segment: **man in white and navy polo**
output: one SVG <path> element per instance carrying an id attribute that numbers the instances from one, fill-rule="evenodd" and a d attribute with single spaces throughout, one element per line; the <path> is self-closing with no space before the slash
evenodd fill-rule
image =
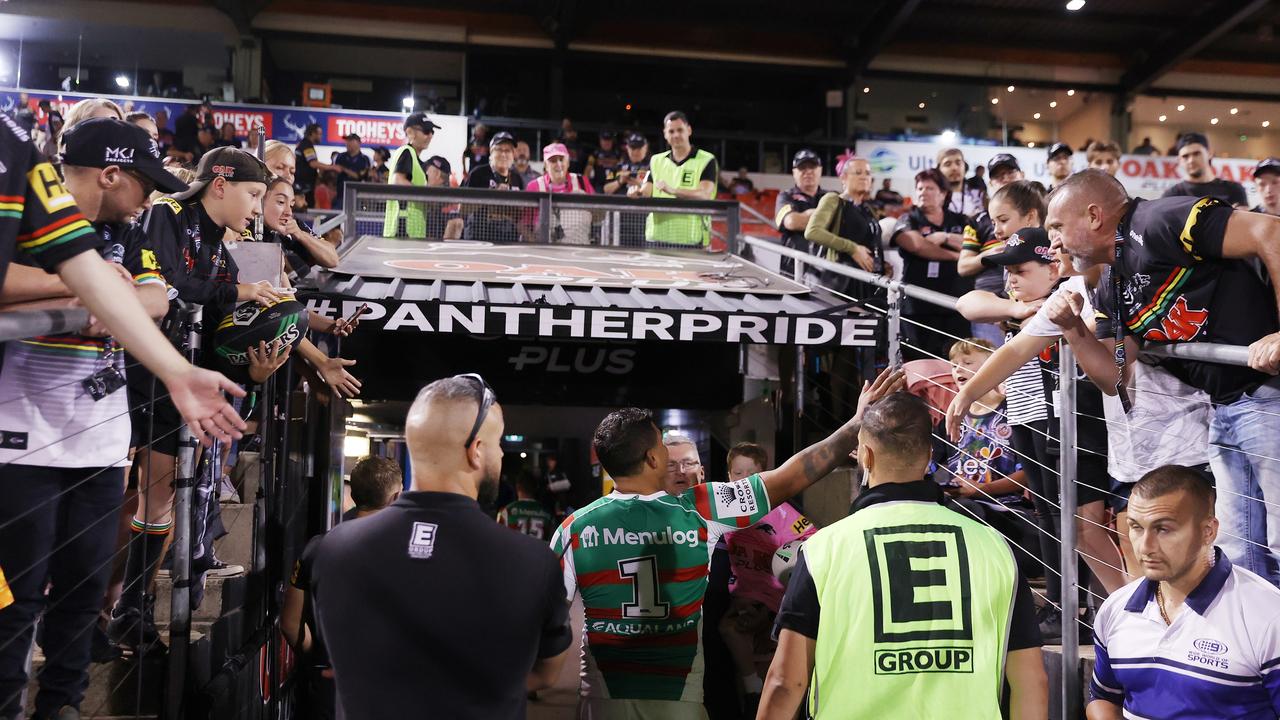
<path id="1" fill-rule="evenodd" d="M 1128 511 L 1129 533 L 1144 576 L 1111 595 L 1099 610 L 1094 630 L 1096 658 L 1087 713 L 1089 720 L 1129 719 L 1276 718 L 1280 715 L 1280 590 L 1259 576 L 1233 564 L 1214 544 L 1219 527 L 1214 512 L 1214 490 L 1201 474 L 1184 466 L 1168 465 L 1149 472 L 1133 488 Z"/>

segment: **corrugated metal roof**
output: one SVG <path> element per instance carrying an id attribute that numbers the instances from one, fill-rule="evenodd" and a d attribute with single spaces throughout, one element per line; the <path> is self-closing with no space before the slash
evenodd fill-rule
<path id="1" fill-rule="evenodd" d="M 535 305 L 561 307 L 612 308 L 627 310 L 650 310 L 654 309 L 785 315 L 806 315 L 827 313 L 845 304 L 844 300 L 822 290 L 796 294 L 755 294 L 747 292 L 696 291 L 679 289 L 584 287 L 438 279 L 428 281 L 397 278 L 376 278 L 320 273 L 316 280 L 316 291 L 323 294 L 368 300 L 392 300 L 416 302 L 438 301 L 460 303 L 484 303 L 500 305 Z"/>

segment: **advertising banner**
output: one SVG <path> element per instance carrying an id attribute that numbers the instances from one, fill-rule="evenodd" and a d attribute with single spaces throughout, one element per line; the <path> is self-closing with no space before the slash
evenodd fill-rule
<path id="1" fill-rule="evenodd" d="M 876 189 L 884 178 L 890 179 L 895 190 L 905 196 L 914 195 L 914 176 L 919 172 L 934 166 L 937 152 L 956 145 L 944 143 L 859 140 L 856 146 L 857 154 L 869 160 Z M 1175 157 L 1161 156 L 1123 155 L 1117 177 L 1131 196 L 1151 199 L 1160 197 L 1165 190 L 1183 180 Z M 973 168 L 980 164 L 985 165 L 995 154 L 1006 153 L 1014 155 L 1028 180 L 1037 180 L 1048 186 L 1050 182 L 1047 164 L 1047 150 L 1043 148 L 1007 147 L 980 145 L 959 145 L 969 165 L 968 175 L 972 175 Z M 1251 207 L 1258 204 L 1260 199 L 1251 177 L 1256 160 L 1235 158 L 1215 158 L 1212 163 L 1220 178 L 1241 183 L 1248 193 Z M 1074 156 L 1073 166 L 1076 171 L 1087 167 L 1086 155 L 1081 148 Z"/>
<path id="2" fill-rule="evenodd" d="M 313 123 L 320 125 L 322 136 L 316 147 L 321 162 L 329 162 L 332 152 L 345 152 L 344 136 L 353 132 L 361 136 L 367 154 L 376 146 L 397 147 L 404 144 L 403 113 L 213 102 L 213 122 L 218 127 L 227 122 L 232 123 L 241 139 L 247 137 L 250 129 L 260 123 L 266 129 L 266 137 L 294 145 L 300 141 L 306 127 Z M 37 112 L 40 101 L 48 101 L 51 108 L 65 115 L 68 109 L 82 99 L 100 97 L 111 99 L 128 112 L 146 112 L 155 117 L 162 114 L 168 128 L 173 129 L 175 119 L 199 101 L 122 95 L 106 95 L 0 88 L 0 112 L 14 113 L 24 105 Z M 430 114 L 430 118 L 439 126 L 429 147 L 423 154 L 424 158 L 439 155 L 448 159 L 453 167 L 460 169 L 468 138 L 467 117 Z"/>

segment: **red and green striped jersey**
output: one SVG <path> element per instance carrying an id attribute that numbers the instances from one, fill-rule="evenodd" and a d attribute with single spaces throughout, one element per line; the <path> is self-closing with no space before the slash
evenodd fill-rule
<path id="1" fill-rule="evenodd" d="M 501 508 L 497 515 L 498 523 L 545 542 L 555 519 L 536 499 L 519 499 Z"/>
<path id="2" fill-rule="evenodd" d="M 618 699 L 643 699 L 702 702 L 703 668 L 701 641 L 702 610 L 712 550 L 722 534 L 752 525 L 771 511 L 767 491 L 759 474 L 736 482 L 700 484 L 675 497 L 662 492 L 649 495 L 624 494 L 616 491 L 571 514 L 557 529 L 550 547 L 560 557 L 569 598 L 580 592 L 585 610 L 582 658 L 582 696 Z"/>

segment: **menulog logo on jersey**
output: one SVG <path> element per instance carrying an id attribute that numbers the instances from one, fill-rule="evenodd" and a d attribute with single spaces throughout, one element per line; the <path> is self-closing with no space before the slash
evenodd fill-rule
<path id="1" fill-rule="evenodd" d="M 405 143 L 402 121 L 394 118 L 384 119 L 362 118 L 346 116 L 330 116 L 328 120 L 327 139 L 331 142 L 341 142 L 344 137 L 353 132 L 360 136 L 362 142 L 377 145 L 400 145 Z"/>
<path id="2" fill-rule="evenodd" d="M 661 531 L 629 531 L 622 528 L 604 528 L 602 533 L 594 526 L 586 526 L 579 535 L 579 543 L 582 548 L 592 548 L 600 544 L 602 537 L 604 545 L 687 545 L 695 548 L 699 541 L 699 534 L 696 529 L 684 530 L 674 530 L 669 526 Z"/>

